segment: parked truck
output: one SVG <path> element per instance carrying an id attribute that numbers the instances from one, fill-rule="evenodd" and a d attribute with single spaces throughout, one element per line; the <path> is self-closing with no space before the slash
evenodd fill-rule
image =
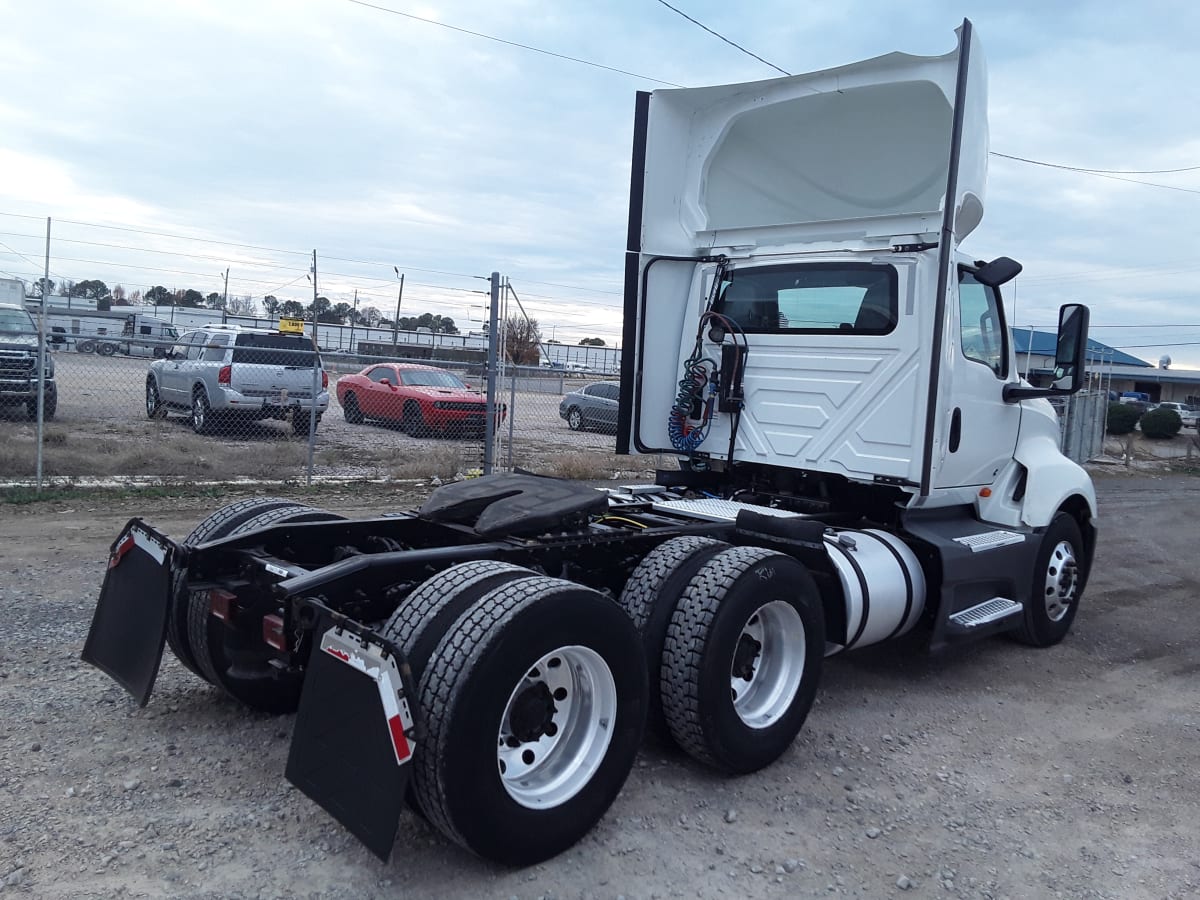
<path id="1" fill-rule="evenodd" d="M 1054 386 L 1037 389 L 1020 380 L 999 291 L 1021 268 L 1005 256 L 981 263 L 958 249 L 982 217 L 987 141 L 983 55 L 968 21 L 953 52 L 936 58 L 893 54 L 836 69 L 764 82 L 638 94 L 636 106 L 618 444 L 622 453 L 670 453 L 681 461 L 648 484 L 605 490 L 526 474 L 495 474 L 440 487 L 416 510 L 351 519 L 281 499 L 253 498 L 218 509 L 181 542 L 134 518 L 116 539 L 83 656 L 147 703 L 165 644 L 188 670 L 253 709 L 297 714 L 286 777 L 385 859 L 406 803 L 463 848 L 508 865 L 532 864 L 570 847 L 604 815 L 630 770 L 646 725 L 704 763 L 726 773 L 749 773 L 777 761 L 804 725 L 826 656 L 922 631 L 935 649 L 1005 633 L 1034 648 L 1063 640 L 1077 612 L 1095 550 L 1095 496 L 1086 472 L 1059 453 L 1057 420 L 1047 398 L 1080 389 L 1089 313 L 1077 304 L 1061 309 Z"/>
<path id="2" fill-rule="evenodd" d="M 175 326 L 166 320 L 142 313 L 130 312 L 97 312 L 66 316 L 58 315 L 50 317 L 56 323 L 69 320 L 70 332 L 74 337 L 74 349 L 81 353 L 95 353 L 102 356 L 110 356 L 119 353 L 129 356 L 164 358 L 171 347 L 177 340 L 179 333 Z"/>

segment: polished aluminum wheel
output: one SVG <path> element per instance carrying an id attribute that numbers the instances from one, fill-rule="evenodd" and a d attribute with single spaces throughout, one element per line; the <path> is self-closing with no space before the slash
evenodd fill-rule
<path id="1" fill-rule="evenodd" d="M 792 605 L 783 601 L 772 601 L 757 609 L 744 625 L 735 650 L 730 672 L 730 687 L 735 711 L 744 724 L 752 728 L 767 728 L 779 720 L 791 706 L 803 678 L 806 650 L 805 628 L 799 614 Z"/>
<path id="2" fill-rule="evenodd" d="M 499 728 L 497 760 L 501 781 L 510 798 L 530 809 L 548 809 L 566 802 L 586 786 L 603 763 L 611 739 L 617 708 L 616 682 L 605 660 L 592 649 L 576 645 L 559 648 L 543 656 L 529 669 L 509 697 Z"/>
<path id="3" fill-rule="evenodd" d="M 1078 578 L 1078 566 L 1072 545 L 1066 541 L 1060 541 L 1051 552 L 1046 572 L 1044 597 L 1047 616 L 1051 622 L 1061 621 L 1067 614 L 1077 592 Z"/>

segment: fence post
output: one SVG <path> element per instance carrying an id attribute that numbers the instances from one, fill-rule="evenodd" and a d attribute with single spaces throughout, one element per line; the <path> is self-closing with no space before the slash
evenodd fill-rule
<path id="1" fill-rule="evenodd" d="M 38 339 L 39 343 L 37 356 L 38 376 L 36 428 L 36 493 L 41 493 L 43 484 L 43 448 L 44 444 L 46 339 L 45 334 L 45 318 L 46 298 L 49 282 L 49 267 L 51 218 L 47 216 L 45 263 L 45 269 L 42 284 L 38 331 Z"/>
<path id="2" fill-rule="evenodd" d="M 487 397 L 483 470 L 485 475 L 492 474 L 494 459 L 495 425 L 497 405 L 496 390 L 496 372 L 497 368 L 499 329 L 498 318 L 500 282 L 499 272 L 492 272 L 490 278 L 490 294 L 486 383 Z"/>

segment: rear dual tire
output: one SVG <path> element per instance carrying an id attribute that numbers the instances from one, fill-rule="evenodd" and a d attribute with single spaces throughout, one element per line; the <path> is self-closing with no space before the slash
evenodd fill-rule
<path id="1" fill-rule="evenodd" d="M 253 709 L 273 714 L 294 712 L 298 706 L 303 680 L 302 673 L 281 670 L 272 665 L 261 638 L 261 627 L 231 628 L 212 614 L 210 594 L 206 591 L 191 592 L 188 602 L 187 629 L 189 646 L 203 677 L 236 700 Z M 243 521 L 224 536 L 228 537 L 275 525 L 295 523 L 340 520 L 342 516 L 301 504 L 290 503 L 262 511 Z"/>
<path id="2" fill-rule="evenodd" d="M 389 623 L 388 630 L 405 646 L 419 681 L 418 700 L 425 728 L 422 746 L 414 758 L 413 792 L 420 810 L 446 837 L 481 856 L 508 865 L 529 865 L 552 857 L 573 845 L 604 815 L 630 772 L 643 732 L 648 689 L 636 632 L 627 616 L 601 593 L 499 562 L 462 563 L 431 579 L 409 597 Z"/>
<path id="3" fill-rule="evenodd" d="M 770 764 L 786 751 L 802 727 L 816 694 L 824 650 L 824 620 L 818 589 L 806 569 L 792 557 L 758 547 L 733 547 L 696 537 L 670 540 L 645 557 L 620 598 L 639 628 L 657 702 L 651 710 L 661 710 L 661 723 L 654 724 L 684 751 L 700 761 L 730 773 L 749 773 Z"/>

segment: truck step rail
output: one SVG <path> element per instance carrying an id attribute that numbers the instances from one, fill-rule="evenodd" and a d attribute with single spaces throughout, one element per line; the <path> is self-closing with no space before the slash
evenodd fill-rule
<path id="1" fill-rule="evenodd" d="M 1024 609 L 1022 604 L 1003 597 L 995 597 L 950 616 L 950 621 L 956 625 L 968 629 L 975 628 L 1004 619 L 1019 613 Z"/>

